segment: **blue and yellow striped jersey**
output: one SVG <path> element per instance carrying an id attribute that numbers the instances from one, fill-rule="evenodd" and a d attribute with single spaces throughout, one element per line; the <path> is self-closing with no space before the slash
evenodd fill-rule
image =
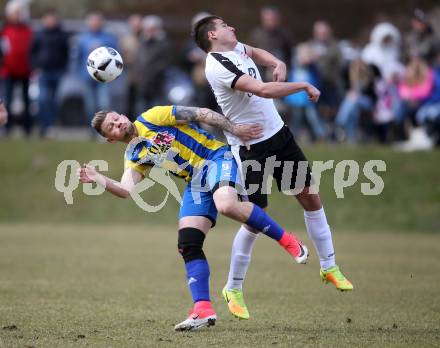
<path id="1" fill-rule="evenodd" d="M 140 115 L 134 123 L 138 133 L 138 137 L 129 146 L 125 154 L 125 168 L 131 168 L 139 172 L 144 176 L 148 167 L 152 165 L 157 165 L 190 182 L 195 169 L 201 169 L 206 160 L 214 160 L 219 154 L 228 149 L 226 144 L 217 140 L 211 135 L 198 127 L 194 124 L 177 124 L 175 117 L 175 106 L 158 106 L 150 109 Z"/>

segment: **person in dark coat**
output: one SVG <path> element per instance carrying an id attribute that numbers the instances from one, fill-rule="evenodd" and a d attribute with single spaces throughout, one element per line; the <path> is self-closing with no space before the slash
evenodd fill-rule
<path id="1" fill-rule="evenodd" d="M 67 33 L 61 28 L 59 19 L 57 13 L 53 11 L 47 11 L 42 18 L 43 29 L 36 34 L 32 43 L 31 52 L 31 57 L 32 67 L 38 75 L 39 85 L 39 109 L 40 135 L 45 137 L 57 116 L 58 108 L 56 101 L 56 94 L 60 81 L 66 70 L 68 61 L 69 49 Z"/>
<path id="2" fill-rule="evenodd" d="M 167 76 L 167 69 L 171 67 L 175 55 L 171 41 L 169 40 L 163 27 L 163 22 L 161 18 L 155 15 L 149 15 L 144 18 L 142 23 L 143 29 L 142 41 L 140 47 L 136 65 L 139 77 L 137 82 L 140 93 L 144 100 L 144 104 L 148 107 L 154 105 L 167 103 L 167 99 L 164 93 L 164 86 Z"/>
<path id="3" fill-rule="evenodd" d="M 286 64 L 288 69 L 290 68 L 292 53 L 292 40 L 289 32 L 284 29 L 282 25 L 282 16 L 280 10 L 274 6 L 266 6 L 260 9 L 260 26 L 253 29 L 250 35 L 249 42 L 252 46 L 261 48 L 269 52 Z M 264 81 L 272 81 L 272 71 L 266 67 L 259 66 Z"/>
<path id="4" fill-rule="evenodd" d="M 440 39 L 433 30 L 428 17 L 427 14 L 420 9 L 415 9 L 411 21 L 411 30 L 405 37 L 406 58 L 408 61 L 412 58 L 416 57 L 421 58 L 426 61 L 429 65 L 433 65 L 437 54 L 440 50 Z"/>

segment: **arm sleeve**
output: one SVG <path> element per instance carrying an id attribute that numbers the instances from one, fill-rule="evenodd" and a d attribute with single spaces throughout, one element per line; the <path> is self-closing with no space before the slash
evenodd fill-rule
<path id="1" fill-rule="evenodd" d="M 176 125 L 176 120 L 175 116 L 176 106 L 157 106 L 148 110 L 140 116 L 146 121 L 158 126 L 172 126 Z"/>
<path id="2" fill-rule="evenodd" d="M 217 83 L 233 88 L 235 87 L 236 82 L 244 73 L 228 58 L 219 53 L 210 53 L 212 57 L 216 60 L 216 64 L 214 72 L 211 76 Z"/>

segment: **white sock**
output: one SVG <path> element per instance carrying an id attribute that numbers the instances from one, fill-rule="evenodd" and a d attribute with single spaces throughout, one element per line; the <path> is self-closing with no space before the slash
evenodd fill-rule
<path id="1" fill-rule="evenodd" d="M 238 288 L 241 289 L 251 258 L 252 249 L 255 242 L 258 236 L 258 234 L 250 232 L 243 226 L 241 226 L 236 235 L 233 242 L 231 255 L 230 268 L 228 277 L 228 281 L 225 288 L 229 290 Z"/>
<path id="2" fill-rule="evenodd" d="M 332 241 L 332 237 L 329 225 L 328 225 L 325 213 L 323 207 L 316 211 L 304 211 L 304 215 L 307 231 L 309 236 L 312 240 L 314 244 L 316 250 L 320 259 L 320 265 L 323 270 L 328 269 L 335 266 L 335 254 Z"/>

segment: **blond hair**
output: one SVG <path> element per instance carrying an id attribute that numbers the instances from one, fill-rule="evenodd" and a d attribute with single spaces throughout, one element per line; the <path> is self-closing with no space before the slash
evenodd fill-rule
<path id="1" fill-rule="evenodd" d="M 105 110 L 101 110 L 97 112 L 96 112 L 91 121 L 91 126 L 100 134 L 105 137 L 105 135 L 101 127 L 106 117 L 111 111 Z"/>
<path id="2" fill-rule="evenodd" d="M 406 68 L 406 72 L 405 81 L 409 86 L 416 86 L 424 83 L 429 76 L 429 68 L 427 64 L 422 60 L 417 58 L 413 58 L 408 64 Z"/>

